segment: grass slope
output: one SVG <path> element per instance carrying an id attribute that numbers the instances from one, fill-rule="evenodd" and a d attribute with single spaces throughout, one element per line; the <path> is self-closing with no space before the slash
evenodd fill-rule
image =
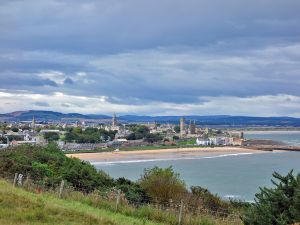
<path id="1" fill-rule="evenodd" d="M 15 224 L 28 224 L 32 225 L 37 224 L 51 224 L 62 225 L 68 224 L 73 225 L 77 224 L 84 225 L 90 224 L 113 225 L 117 224 L 128 225 L 149 225 L 160 224 L 144 220 L 123 215 L 102 209 L 95 208 L 77 201 L 73 201 L 60 199 L 54 197 L 46 194 L 40 195 L 28 192 L 18 188 L 13 188 L 10 184 L 0 179 L 0 224 L 6 225 Z"/>

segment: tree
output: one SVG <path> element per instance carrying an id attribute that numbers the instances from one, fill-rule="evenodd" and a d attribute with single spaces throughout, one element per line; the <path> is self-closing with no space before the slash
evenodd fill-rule
<path id="1" fill-rule="evenodd" d="M 142 187 L 137 183 L 129 180 L 123 177 L 119 178 L 118 178 L 115 183 L 116 183 L 116 188 L 119 189 L 124 193 L 125 193 L 126 199 L 130 202 L 137 203 L 148 202 L 150 198 L 147 195 Z"/>
<path id="2" fill-rule="evenodd" d="M 44 133 L 44 138 L 49 141 L 55 141 L 59 140 L 59 134 L 55 132 L 46 132 L 48 133 Z"/>
<path id="3" fill-rule="evenodd" d="M 140 179 L 139 182 L 141 186 L 152 199 L 162 203 L 169 201 L 169 199 L 180 200 L 182 194 L 187 192 L 184 181 L 179 178 L 179 174 L 174 171 L 172 167 L 164 168 L 155 167 L 153 168 L 144 170 L 144 173 Z"/>
<path id="4" fill-rule="evenodd" d="M 273 173 L 273 177 L 279 181 L 279 184 L 272 180 L 272 182 L 275 186 L 275 188 L 260 188 L 260 193 L 256 194 L 255 202 L 251 206 L 241 217 L 245 225 L 262 225 L 267 224 L 278 225 L 293 224 L 300 221 L 300 173 L 295 178 L 293 175 L 293 171 L 290 171 L 285 177 L 275 172 Z"/>
<path id="5" fill-rule="evenodd" d="M 177 133 L 180 133 L 180 125 L 179 127 L 178 125 L 174 127 L 174 131 Z"/>
<path id="6" fill-rule="evenodd" d="M 157 142 L 162 140 L 162 137 L 158 134 L 152 134 L 150 133 L 146 135 L 145 140 L 146 141 L 150 143 L 152 143 Z"/>
<path id="7" fill-rule="evenodd" d="M 13 127 L 10 129 L 14 132 L 18 132 L 20 130 L 16 127 Z"/>

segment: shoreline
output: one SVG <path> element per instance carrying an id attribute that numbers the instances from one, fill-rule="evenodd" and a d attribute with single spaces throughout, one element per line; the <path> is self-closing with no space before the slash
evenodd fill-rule
<path id="1" fill-rule="evenodd" d="M 129 151 L 108 152 L 90 153 L 78 153 L 66 154 L 67 157 L 73 157 L 78 158 L 85 161 L 94 162 L 104 163 L 113 162 L 127 161 L 144 160 L 163 160 L 182 159 L 194 157 L 205 157 L 223 155 L 251 154 L 256 153 L 265 153 L 270 151 L 243 148 L 239 147 L 218 147 L 210 148 L 212 147 L 202 148 L 204 147 L 198 148 L 181 148 L 165 149 L 151 150 Z"/>

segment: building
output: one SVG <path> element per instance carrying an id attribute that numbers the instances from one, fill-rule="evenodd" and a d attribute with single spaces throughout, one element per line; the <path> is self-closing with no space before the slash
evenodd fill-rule
<path id="1" fill-rule="evenodd" d="M 117 127 L 118 125 L 116 114 L 114 113 L 113 117 L 112 118 L 112 127 Z"/>
<path id="2" fill-rule="evenodd" d="M 185 136 L 186 135 L 185 124 L 185 119 L 186 118 L 182 117 L 180 119 L 180 134 L 181 136 Z"/>
<path id="3" fill-rule="evenodd" d="M 195 121 L 190 120 L 189 129 L 189 134 L 196 134 L 196 126 Z"/>
<path id="4" fill-rule="evenodd" d="M 202 146 L 206 146 L 210 145 L 210 140 L 207 138 L 197 138 L 196 141 L 196 145 Z"/>
<path id="5" fill-rule="evenodd" d="M 36 123 L 34 116 L 31 123 L 31 127 L 34 132 L 36 125 Z"/>

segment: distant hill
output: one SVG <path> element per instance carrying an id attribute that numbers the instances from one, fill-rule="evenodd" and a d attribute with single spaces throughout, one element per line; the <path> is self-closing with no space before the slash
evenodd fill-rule
<path id="1" fill-rule="evenodd" d="M 300 118 L 284 117 L 261 117 L 239 116 L 219 115 L 205 116 L 192 115 L 188 116 L 184 116 L 187 124 L 191 120 L 195 120 L 198 125 L 215 125 L 238 126 L 291 126 L 300 127 Z M 75 120 L 79 119 L 84 120 L 107 120 L 111 119 L 111 116 L 104 115 L 90 114 L 85 115 L 77 113 L 64 113 L 49 111 L 44 111 L 30 110 L 28 111 L 20 111 L 9 113 L 4 114 L 0 114 L 0 120 L 13 121 L 25 121 L 32 120 L 33 116 L 36 120 L 43 121 L 52 121 L 71 120 Z M 178 123 L 181 116 L 148 116 L 128 115 L 118 116 L 118 120 L 126 122 L 135 122 L 139 123 L 144 122 L 153 122 L 155 121 L 159 123 Z"/>
<path id="2" fill-rule="evenodd" d="M 85 115 L 77 113 L 70 113 L 66 114 L 58 112 L 48 111 L 44 111 L 31 110 L 27 111 L 21 111 L 4 114 L 0 114 L 0 120 L 19 121 L 23 121 L 32 120 L 34 117 L 36 120 L 45 121 L 55 121 L 77 119 L 107 119 L 111 118 L 111 117 L 104 115 Z"/>

